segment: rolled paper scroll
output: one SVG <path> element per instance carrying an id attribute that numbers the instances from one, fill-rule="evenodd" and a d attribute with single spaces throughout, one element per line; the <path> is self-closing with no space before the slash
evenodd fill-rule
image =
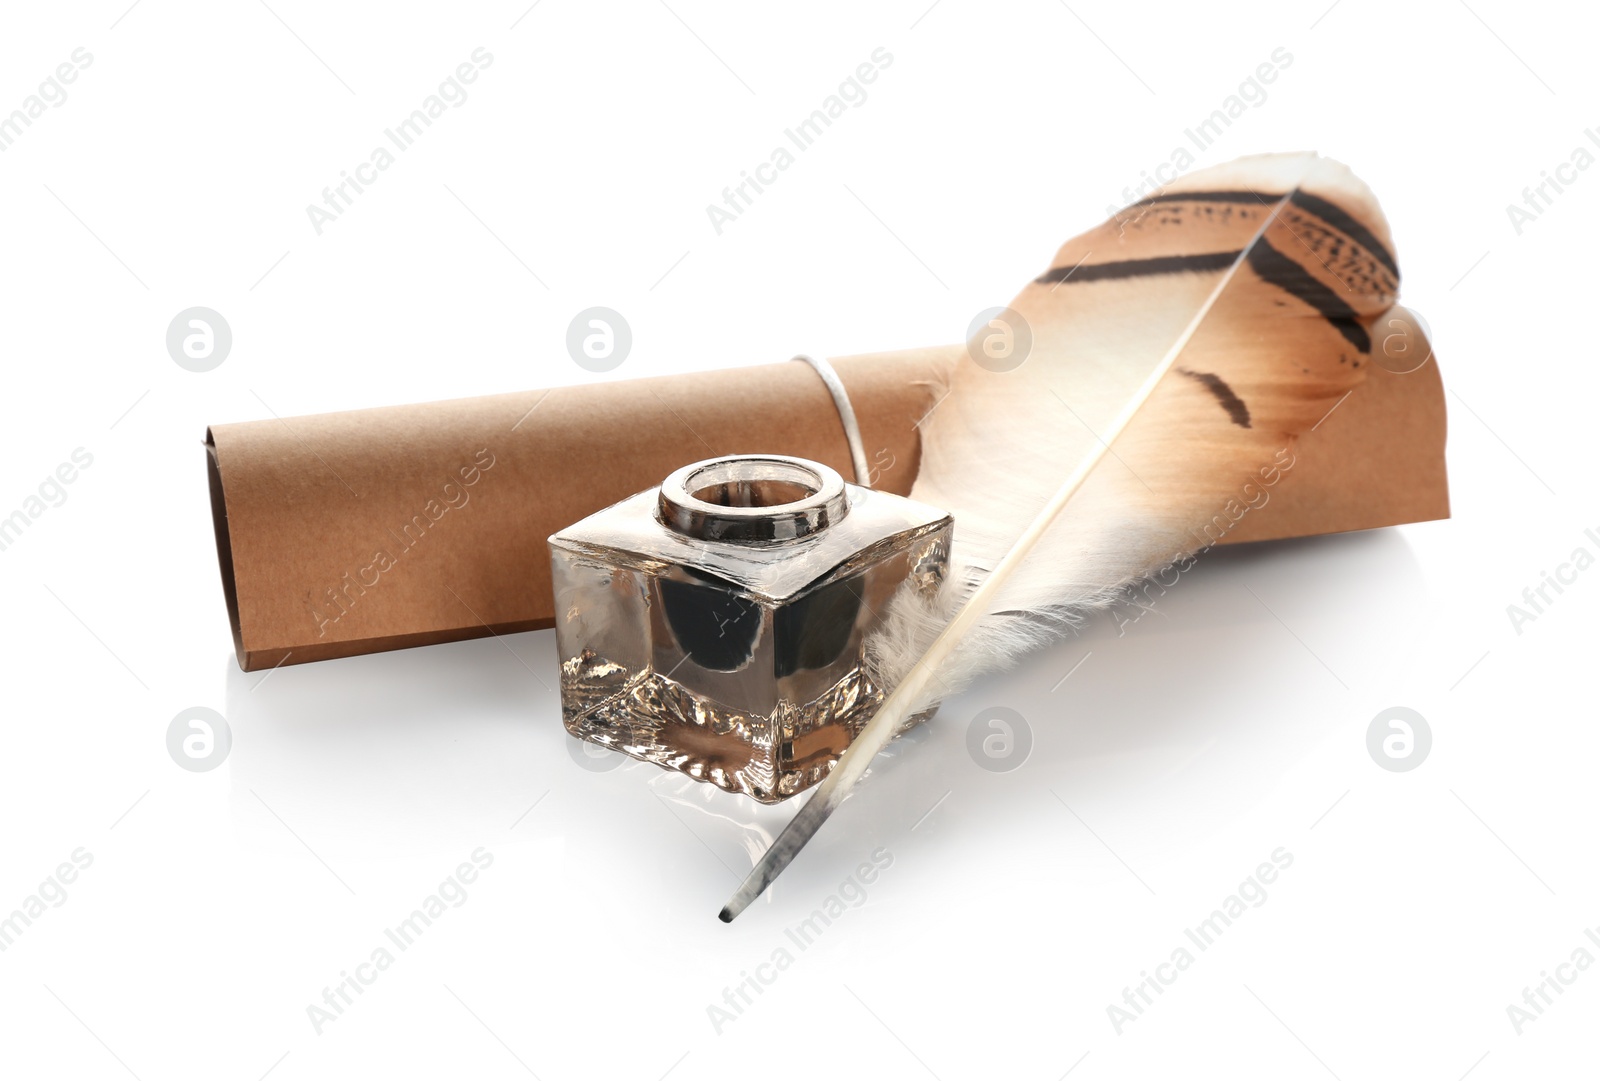
<path id="1" fill-rule="evenodd" d="M 730 454 L 765 453 L 807 457 L 853 477 L 850 449 L 834 402 L 816 372 L 804 364 L 782 364 L 301 417 L 211 426 L 206 437 L 211 498 L 224 592 L 239 664 L 248 670 L 550 627 L 554 616 L 547 537 L 583 517 L 650 486 L 689 462 Z M 1431 361 L 1404 375 L 1377 368 L 1316 430 L 1301 438 L 1267 501 L 1219 527 L 1215 543 L 1237 543 L 1365 529 L 1449 516 L 1444 462 L 1445 408 L 1437 366 Z M 854 406 L 874 487 L 902 495 L 909 492 L 919 460 L 919 423 L 938 403 L 945 372 L 967 359 L 965 345 L 842 358 L 833 362 Z"/>

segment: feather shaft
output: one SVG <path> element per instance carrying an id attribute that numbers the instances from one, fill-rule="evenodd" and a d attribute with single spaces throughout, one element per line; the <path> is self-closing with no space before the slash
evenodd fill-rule
<path id="1" fill-rule="evenodd" d="M 908 719 L 966 633 L 989 612 L 990 603 L 1058 517 L 1174 365 L 1219 298 L 1299 188 L 1298 180 L 1273 206 L 1250 241 L 1240 250 L 1200 307 L 1136 392 L 1128 399 L 1094 449 L 1081 460 L 987 576 L 980 583 L 843 754 L 827 778 L 763 856 L 718 915 L 723 922 L 731 922 L 776 879 L 839 806 L 866 771 L 871 761 Z M 1302 178 L 1314 157 L 1308 154 Z"/>

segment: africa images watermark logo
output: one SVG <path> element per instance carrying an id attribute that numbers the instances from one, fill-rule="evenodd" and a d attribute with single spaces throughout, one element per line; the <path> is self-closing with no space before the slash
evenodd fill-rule
<path id="1" fill-rule="evenodd" d="M 68 861 L 64 861 L 29 895 L 9 914 L 0 916 L 0 954 L 11 948 L 31 925 L 53 908 L 60 908 L 68 899 L 67 887 L 76 881 L 81 872 L 93 865 L 94 855 L 81 845 L 71 853 Z"/>
<path id="2" fill-rule="evenodd" d="M 1572 950 L 1567 960 L 1555 966 L 1553 975 L 1548 969 L 1540 971 L 1541 980 L 1530 987 L 1525 987 L 1520 1001 L 1507 1004 L 1506 1014 L 1517 1036 L 1524 1035 L 1525 1026 L 1542 1018 L 1546 1010 L 1595 963 L 1595 955 L 1588 947 L 1592 945 L 1600 951 L 1600 928 L 1584 928 L 1583 933 L 1588 944 L 1581 944 Z"/>
<path id="3" fill-rule="evenodd" d="M 853 108 L 858 108 L 868 101 L 867 85 L 876 81 L 880 73 L 892 65 L 895 57 L 881 45 L 825 98 L 817 109 L 783 132 L 784 140 L 770 152 L 768 159 L 741 173 L 741 181 L 723 189 L 721 205 L 713 203 L 705 206 L 709 222 L 717 235 L 752 207 L 757 196 L 761 194 L 797 161 L 797 154 L 809 150 L 826 130 Z"/>
<path id="4" fill-rule="evenodd" d="M 230 325 L 220 313 L 208 307 L 198 306 L 179 312 L 169 324 L 166 340 L 169 355 L 178 366 L 190 372 L 202 373 L 214 370 L 224 362 L 231 351 L 233 338 Z"/>
<path id="5" fill-rule="evenodd" d="M 1568 559 L 1556 565 L 1554 573 L 1541 569 L 1538 584 L 1523 588 L 1521 598 L 1522 604 L 1514 603 L 1507 605 L 1506 612 L 1512 627 L 1520 637 L 1524 632 L 1524 625 L 1536 621 L 1565 591 L 1564 586 L 1576 585 L 1579 575 L 1595 564 L 1596 558 L 1587 546 L 1579 545 L 1571 553 Z M 1585 530 L 1585 539 L 1600 549 L 1600 533 L 1592 528 Z"/>
<path id="6" fill-rule="evenodd" d="M 469 898 L 469 888 L 494 862 L 494 854 L 481 845 L 470 854 L 470 862 L 464 860 L 411 913 L 392 928 L 385 928 L 383 932 L 386 943 L 373 949 L 367 960 L 354 966 L 354 974 L 347 970 L 341 971 L 339 981 L 324 989 L 320 1002 L 306 1005 L 306 1014 L 317 1035 L 322 1035 L 326 1026 L 340 1019 L 348 1008 L 394 964 L 398 954 L 407 951 L 441 918 L 451 909 L 463 907 Z"/>
<path id="7" fill-rule="evenodd" d="M 1118 638 L 1126 635 L 1128 627 L 1155 610 L 1156 599 L 1178 584 L 1182 575 L 1194 567 L 1199 557 L 1221 542 L 1250 512 L 1265 507 L 1271 498 L 1270 489 L 1296 464 L 1297 458 L 1287 446 L 1277 450 L 1272 463 L 1261 467 L 1255 475 L 1259 480 L 1252 479 L 1241 486 L 1236 497 L 1230 497 L 1216 515 L 1202 526 L 1189 530 L 1192 536 L 1203 543 L 1194 553 L 1174 558 L 1143 579 L 1122 586 L 1108 610 L 1117 628 Z"/>
<path id="8" fill-rule="evenodd" d="M 166 733 L 165 742 L 169 755 L 180 768 L 196 773 L 209 772 L 222 764 L 230 754 L 232 741 L 231 730 L 224 716 L 210 707 L 196 706 L 182 711 L 172 719 Z"/>
<path id="9" fill-rule="evenodd" d="M 1184 928 L 1183 934 L 1188 944 L 1175 948 L 1167 960 L 1154 966 L 1156 972 L 1141 970 L 1139 981 L 1123 989 L 1121 1001 L 1107 1004 L 1106 1012 L 1116 1034 L 1120 1036 L 1128 1025 L 1141 1018 L 1161 994 L 1194 964 L 1198 955 L 1210 949 L 1236 921 L 1252 908 L 1260 908 L 1269 898 L 1268 886 L 1294 863 L 1294 855 L 1281 845 L 1271 852 L 1268 860 L 1259 864 L 1252 873 L 1205 918 L 1191 928 Z"/>
<path id="10" fill-rule="evenodd" d="M 79 478 L 81 471 L 89 468 L 94 462 L 94 456 L 81 445 L 73 450 L 68 461 L 63 461 L 40 482 L 35 492 L 25 497 L 20 508 L 0 517 L 0 551 L 5 551 L 17 542 L 26 530 L 49 509 L 60 507 L 67 501 L 69 494 L 65 486 L 73 483 Z"/>
<path id="11" fill-rule="evenodd" d="M 309 221 L 316 234 L 320 236 L 327 225 L 336 221 L 352 206 L 357 198 L 397 162 L 397 154 L 410 150 L 428 129 L 450 109 L 460 108 L 468 99 L 467 85 L 476 82 L 481 72 L 492 65 L 495 57 L 481 46 L 473 50 L 468 61 L 463 61 L 424 99 L 419 107 L 383 133 L 385 141 L 371 150 L 367 160 L 341 173 L 340 181 L 323 189 L 323 205 L 307 204 L 306 211 Z"/>
<path id="12" fill-rule="evenodd" d="M 472 462 L 459 467 L 454 475 L 447 474 L 436 494 L 426 500 L 419 511 L 399 527 L 399 531 L 387 530 L 395 545 L 380 544 L 373 549 L 370 561 L 353 572 L 347 570 L 334 585 L 325 589 L 319 598 L 306 597 L 306 607 L 321 636 L 351 612 L 368 591 L 380 585 L 384 576 L 401 565 L 402 558 L 424 540 L 451 511 L 464 509 L 473 497 L 467 489 L 476 484 L 496 463 L 496 458 L 486 447 L 477 451 Z"/>
<path id="13" fill-rule="evenodd" d="M 70 54 L 69 61 L 64 61 L 38 85 L 36 91 L 25 98 L 21 106 L 7 115 L 0 115 L 0 152 L 8 150 L 34 122 L 45 116 L 47 108 L 59 108 L 69 99 L 66 85 L 75 82 L 81 72 L 92 65 L 94 58 L 84 47 L 78 47 Z"/>
<path id="14" fill-rule="evenodd" d="M 885 848 L 880 847 L 871 851 L 869 860 L 861 863 L 844 882 L 804 919 L 784 930 L 784 942 L 775 948 L 767 958 L 753 967 L 755 971 L 741 970 L 739 982 L 724 988 L 722 999 L 707 1004 L 706 1013 L 715 1033 L 721 1035 L 727 1026 L 737 1020 L 796 960 L 798 955 L 809 949 L 825 931 L 849 912 L 866 904 L 869 887 L 882 872 L 894 864 L 894 855 Z"/>
<path id="15" fill-rule="evenodd" d="M 1522 189 L 1522 204 L 1508 203 L 1506 209 L 1508 219 L 1516 235 L 1520 236 L 1528 225 L 1534 222 L 1553 206 L 1556 199 L 1596 162 L 1596 156 L 1589 148 L 1580 144 L 1571 151 L 1568 160 L 1559 163 L 1549 170 L 1541 170 L 1541 182 Z M 1600 130 L 1588 128 L 1582 134 L 1595 146 L 1600 148 Z"/>
<path id="16" fill-rule="evenodd" d="M 1264 61 L 1208 115 L 1183 133 L 1187 141 L 1171 149 L 1169 160 L 1141 173 L 1140 183 L 1123 188 L 1121 194 L 1123 206 L 1135 204 L 1179 179 L 1197 162 L 1196 154 L 1207 150 L 1250 108 L 1260 108 L 1269 97 L 1268 85 L 1276 81 L 1281 72 L 1292 65 L 1295 57 L 1280 45 L 1271 53 L 1268 61 Z M 1120 215 L 1117 204 L 1107 204 L 1107 218 L 1118 219 Z"/>

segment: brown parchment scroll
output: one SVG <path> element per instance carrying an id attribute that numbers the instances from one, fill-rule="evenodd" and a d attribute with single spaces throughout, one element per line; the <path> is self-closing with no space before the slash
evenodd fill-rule
<path id="1" fill-rule="evenodd" d="M 239 664 L 249 670 L 552 626 L 553 608 L 546 537 L 572 522 L 660 481 L 678 466 L 718 455 L 755 452 L 793 454 L 821 461 L 853 478 L 850 453 L 834 403 L 816 373 L 803 363 L 784 364 L 210 427 L 206 439 L 211 497 L 224 590 Z M 1266 506 L 1244 517 L 1222 542 L 1255 541 L 1370 528 L 1447 517 L 1444 401 L 1436 365 L 1401 375 L 1378 368 L 1296 448 L 1296 465 L 1282 476 Z M 918 422 L 937 403 L 933 375 L 965 350 L 959 345 L 834 360 L 857 416 L 876 488 L 908 493 L 919 462 Z"/>

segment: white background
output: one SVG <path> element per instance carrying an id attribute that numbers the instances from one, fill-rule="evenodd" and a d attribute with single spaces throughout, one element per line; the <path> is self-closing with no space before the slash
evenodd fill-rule
<path id="1" fill-rule="evenodd" d="M 739 5 L 696 0 L 432 5 L 120 1 L 7 7 L 0 19 L 0 112 L 15 108 L 79 46 L 94 56 L 68 92 L 0 155 L 5 380 L 0 516 L 15 510 L 80 446 L 94 462 L 0 559 L 6 704 L 0 775 L 0 914 L 21 903 L 80 846 L 94 862 L 0 957 L 0 1070 L 9 1076 L 183 1078 L 812 1076 L 1425 1078 L 1569 1077 L 1592 1060 L 1600 971 L 1588 970 L 1519 1036 L 1506 1011 L 1600 926 L 1592 657 L 1600 571 L 1587 571 L 1519 635 L 1505 610 L 1600 528 L 1593 476 L 1595 233 L 1600 171 L 1591 169 L 1518 234 L 1505 209 L 1583 143 L 1594 114 L 1593 16 L 1506 0 L 1175 5 L 1052 2 Z M 637 763 L 595 773 L 577 766 L 559 722 L 549 632 L 245 674 L 233 662 L 212 543 L 200 437 L 209 423 L 487 393 L 593 379 L 565 354 L 566 323 L 591 304 L 624 312 L 636 344 L 612 379 L 961 340 L 974 313 L 1006 302 L 1280 46 L 1294 62 L 1200 160 L 1310 147 L 1348 162 L 1379 194 L 1394 226 L 1408 304 L 1430 320 L 1449 393 L 1452 521 L 1212 554 L 1124 638 L 1103 625 L 946 704 L 937 722 L 899 745 L 766 900 L 728 927 L 714 913 L 792 808 L 762 809 Z M 704 211 L 880 45 L 894 57 L 869 94 L 719 236 Z M 454 108 L 320 236 L 305 212 L 480 45 L 494 60 Z M 318 1035 L 306 1011 L 478 847 L 494 857 L 468 894 Z M 1280 846 L 1294 863 L 1143 1015 L 1118 1032 L 1106 1012 Z M 213 773 L 179 770 L 163 742 L 171 718 L 194 705 L 225 713 L 235 744 Z M 965 751 L 968 721 L 1002 704 L 1028 718 L 1034 749 L 1013 773 L 986 773 Z M 235 344 L 214 372 L 181 371 L 164 348 L 168 321 L 195 304 L 225 315 Z M 1368 722 L 1395 704 L 1426 716 L 1434 747 L 1414 772 L 1380 770 L 1365 749 Z M 860 904 L 802 951 L 785 935 L 879 846 L 894 857 Z M 795 959 L 720 1032 L 707 1008 L 782 947 Z"/>

